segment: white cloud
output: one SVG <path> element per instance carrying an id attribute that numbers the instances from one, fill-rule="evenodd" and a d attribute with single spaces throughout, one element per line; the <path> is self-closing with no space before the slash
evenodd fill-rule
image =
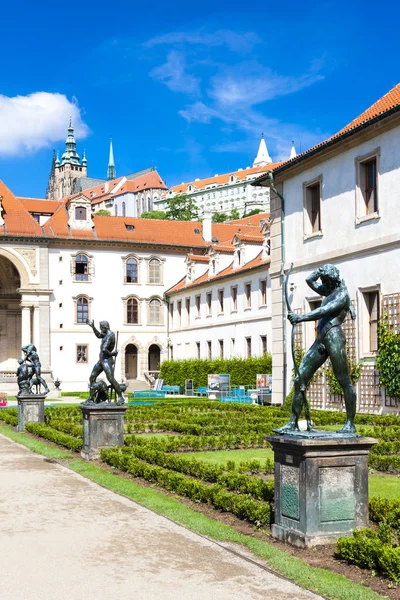
<path id="1" fill-rule="evenodd" d="M 174 32 L 154 37 L 149 40 L 145 43 L 145 47 L 152 47 L 156 45 L 194 45 L 211 47 L 227 46 L 232 52 L 245 53 L 250 52 L 254 47 L 257 44 L 261 41 L 257 34 L 251 32 L 247 32 L 242 34 L 229 30 L 219 30 L 213 33 L 207 33 L 203 30 L 192 32 Z"/>
<path id="2" fill-rule="evenodd" d="M 199 86 L 200 80 L 186 71 L 186 61 L 185 56 L 181 53 L 173 50 L 168 54 L 166 63 L 153 69 L 150 74 L 154 78 L 160 81 L 173 91 L 186 93 L 190 95 L 195 95 L 199 93 Z"/>
<path id="3" fill-rule="evenodd" d="M 12 156 L 21 153 L 29 152 L 50 146 L 54 143 L 65 139 L 70 115 L 71 115 L 77 139 L 88 136 L 89 129 L 82 119 L 80 110 L 75 101 L 69 101 L 65 95 L 57 93 L 36 92 L 25 96 L 8 97 L 0 94 L 0 155 Z"/>

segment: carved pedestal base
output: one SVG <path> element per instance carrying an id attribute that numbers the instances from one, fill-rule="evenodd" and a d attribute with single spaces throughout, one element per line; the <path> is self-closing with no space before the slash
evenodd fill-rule
<path id="1" fill-rule="evenodd" d="M 25 395 L 17 396 L 18 404 L 18 431 L 24 431 L 26 422 L 44 423 L 44 403 L 46 395 Z"/>
<path id="2" fill-rule="evenodd" d="M 371 446 L 378 441 L 372 438 L 357 437 L 334 439 L 303 438 L 287 436 L 266 436 L 274 449 L 275 472 L 275 522 L 272 526 L 272 536 L 297 547 L 308 547 L 335 542 L 338 537 L 352 534 L 354 529 L 368 526 L 368 456 Z"/>
<path id="3" fill-rule="evenodd" d="M 124 405 L 110 404 L 92 405 L 81 405 L 83 420 L 83 445 L 81 453 L 82 457 L 87 460 L 98 458 L 101 448 L 113 446 L 123 446 L 124 440 L 124 414 L 128 407 Z"/>

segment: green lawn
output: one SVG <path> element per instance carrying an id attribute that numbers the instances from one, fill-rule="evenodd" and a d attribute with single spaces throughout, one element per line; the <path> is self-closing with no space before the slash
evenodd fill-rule
<path id="1" fill-rule="evenodd" d="M 273 460 L 273 451 L 270 449 L 244 449 L 242 450 L 227 450 L 217 451 L 195 452 L 185 453 L 185 456 L 192 456 L 207 463 L 212 464 L 218 463 L 219 464 L 223 464 L 230 460 L 238 464 L 243 461 L 258 459 L 261 463 L 268 458 Z"/>
<path id="2" fill-rule="evenodd" d="M 380 496 L 392 500 L 400 500 L 400 477 L 380 475 L 369 475 L 369 498 L 376 496 Z"/>

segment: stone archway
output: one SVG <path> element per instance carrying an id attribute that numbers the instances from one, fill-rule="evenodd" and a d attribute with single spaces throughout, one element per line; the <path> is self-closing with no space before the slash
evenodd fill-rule
<path id="1" fill-rule="evenodd" d="M 127 375 L 127 371 L 130 371 L 133 365 L 128 365 L 126 360 L 135 361 L 135 358 L 128 358 L 133 350 L 132 345 L 136 350 L 136 375 L 135 379 L 142 380 L 144 379 L 144 371 L 148 370 L 145 363 L 146 351 L 143 345 L 136 337 L 132 335 L 121 346 L 119 357 L 121 357 L 121 380 L 128 379 Z"/>
<path id="2" fill-rule="evenodd" d="M 125 380 L 133 379 L 137 379 L 138 375 L 138 349 L 136 345 L 132 343 L 128 343 L 125 348 Z"/>
<path id="3" fill-rule="evenodd" d="M 21 298 L 19 291 L 21 287 L 21 278 L 19 270 L 11 260 L 0 253 L 0 370 L 3 374 L 9 372 L 15 371 L 16 362 L 16 358 L 20 356 L 22 319 Z"/>

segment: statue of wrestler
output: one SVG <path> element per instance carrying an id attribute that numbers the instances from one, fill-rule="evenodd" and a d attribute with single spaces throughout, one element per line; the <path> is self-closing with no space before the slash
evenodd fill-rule
<path id="1" fill-rule="evenodd" d="M 350 379 L 348 360 L 345 347 L 346 341 L 341 326 L 348 312 L 355 318 L 347 288 L 336 267 L 330 264 L 326 264 L 313 272 L 306 280 L 310 288 L 324 297 L 320 307 L 302 316 L 289 311 L 288 318 L 292 325 L 302 322 L 311 321 L 318 321 L 316 339 L 305 355 L 299 367 L 299 372 L 294 381 L 294 395 L 292 405 L 292 413 L 289 421 L 286 425 L 274 431 L 281 433 L 298 430 L 298 421 L 305 398 L 306 387 L 319 367 L 330 357 L 333 371 L 343 391 L 347 418 L 344 426 L 339 433 L 355 433 L 354 419 L 356 411 L 356 394 Z"/>
<path id="2" fill-rule="evenodd" d="M 49 389 L 45 381 L 41 376 L 41 365 L 38 353 L 35 345 L 31 344 L 27 344 L 20 349 L 25 353 L 25 361 L 30 365 L 32 369 L 31 388 L 33 384 L 37 385 L 41 384 L 44 388 L 44 392 L 45 394 L 49 393 Z M 33 380 L 33 375 L 35 376 Z"/>
<path id="3" fill-rule="evenodd" d="M 90 378 L 90 396 L 87 403 L 95 402 L 95 390 L 94 385 L 98 376 L 102 372 L 104 372 L 111 387 L 115 390 L 118 397 L 117 402 L 120 405 L 125 403 L 120 384 L 116 380 L 114 376 L 114 359 L 117 355 L 119 351 L 115 350 L 115 334 L 111 331 L 109 323 L 106 321 L 100 321 L 100 332 L 95 326 L 93 321 L 88 319 L 86 322 L 92 329 L 96 336 L 102 340 L 101 343 L 99 359 L 93 368 Z"/>

